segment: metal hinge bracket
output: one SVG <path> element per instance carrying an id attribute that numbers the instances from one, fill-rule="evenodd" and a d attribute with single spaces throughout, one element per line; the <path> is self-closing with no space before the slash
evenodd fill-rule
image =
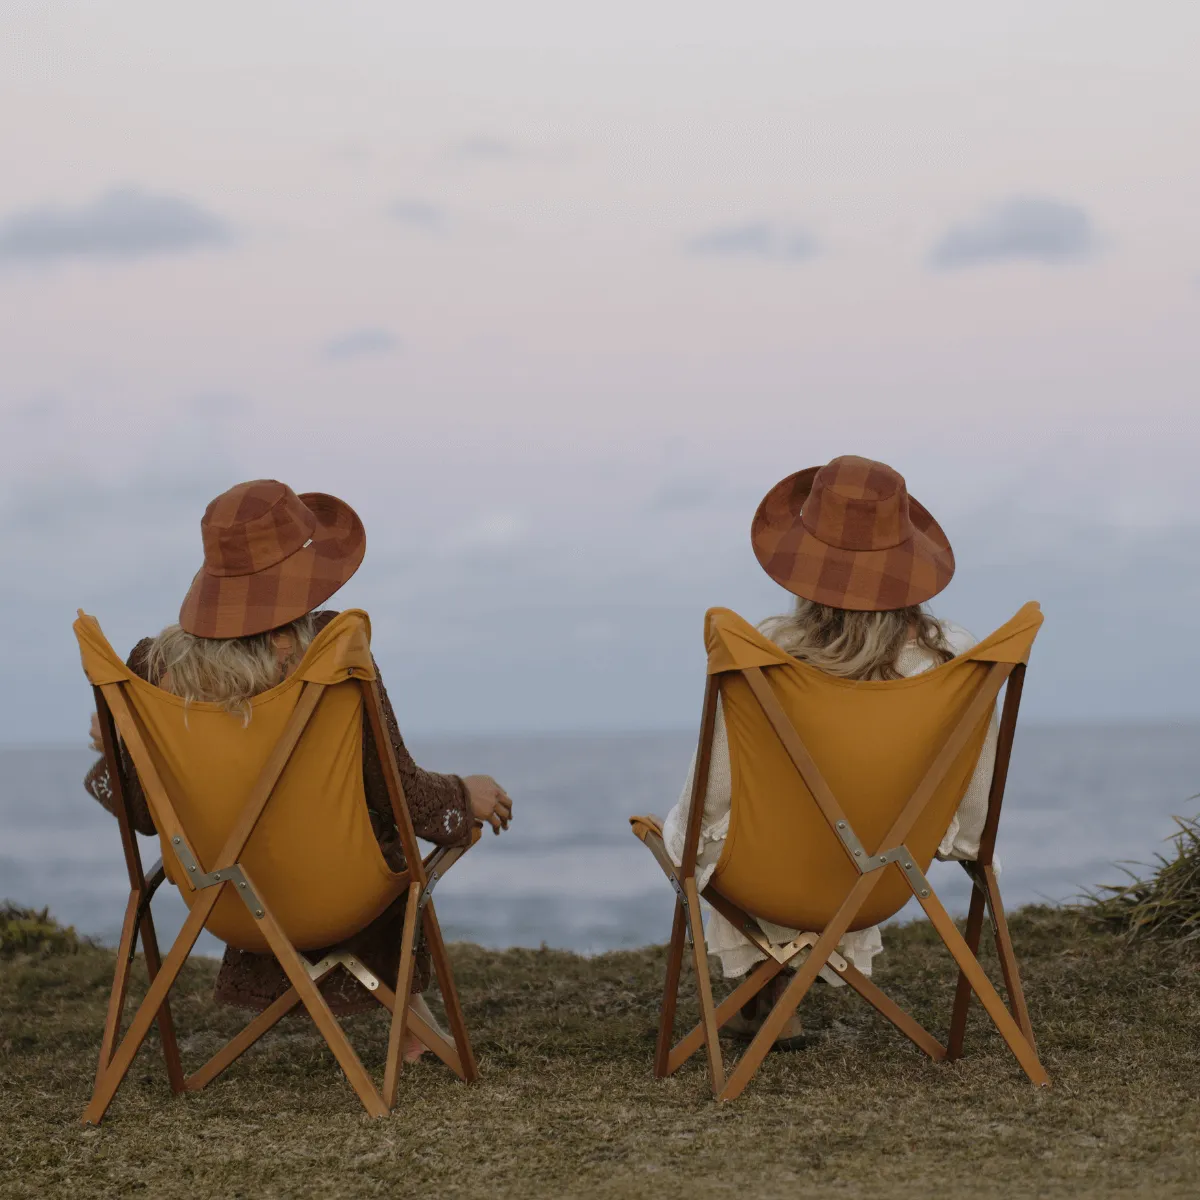
<path id="1" fill-rule="evenodd" d="M 180 862 L 188 873 L 188 879 L 192 886 L 199 890 L 228 883 L 232 885 L 255 919 L 261 919 L 265 914 L 262 904 L 250 885 L 239 864 L 209 873 L 201 873 L 196 859 L 186 841 L 176 834 L 171 840 L 173 848 Z"/>
<path id="2" fill-rule="evenodd" d="M 315 964 L 306 964 L 310 977 L 317 981 L 340 965 L 356 978 L 368 991 L 376 991 L 381 985 L 380 979 L 363 964 L 355 955 L 349 953 L 329 954 Z"/>
<path id="3" fill-rule="evenodd" d="M 430 899 L 435 886 L 441 877 L 439 872 L 435 870 L 430 873 L 418 901 L 418 912 L 422 911 Z"/>

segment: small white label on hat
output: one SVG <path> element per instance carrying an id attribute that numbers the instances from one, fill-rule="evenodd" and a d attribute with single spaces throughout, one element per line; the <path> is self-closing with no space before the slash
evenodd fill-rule
<path id="1" fill-rule="evenodd" d="M 312 544 L 313 540 L 312 538 L 309 538 L 304 544 L 301 549 L 306 548 Z"/>

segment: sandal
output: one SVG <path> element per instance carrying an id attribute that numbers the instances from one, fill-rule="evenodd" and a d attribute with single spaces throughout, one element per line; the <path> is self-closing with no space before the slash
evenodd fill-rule
<path id="1" fill-rule="evenodd" d="M 763 1018 L 758 1015 L 758 997 L 754 997 L 727 1021 L 722 1028 L 736 1039 L 749 1042 L 754 1038 L 762 1024 Z"/>
<path id="2" fill-rule="evenodd" d="M 810 1036 L 804 1032 L 803 1024 L 797 1012 L 793 1012 L 785 1023 L 775 1040 L 773 1049 L 788 1052 L 803 1049 L 811 1042 Z M 760 1026 L 767 1015 L 782 996 L 790 981 L 791 973 L 785 970 L 765 987 L 759 996 L 762 1014 L 759 1021 Z"/>

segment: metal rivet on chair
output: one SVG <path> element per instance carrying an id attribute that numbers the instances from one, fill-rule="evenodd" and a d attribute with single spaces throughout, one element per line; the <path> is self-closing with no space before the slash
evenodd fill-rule
<path id="1" fill-rule="evenodd" d="M 911 862 L 907 862 L 903 865 L 905 869 L 912 869 L 913 865 Z"/>
<path id="2" fill-rule="evenodd" d="M 836 826 L 840 829 L 846 828 L 846 821 L 839 821 Z"/>
<path id="3" fill-rule="evenodd" d="M 860 849 L 855 849 L 853 853 L 854 853 L 855 856 L 861 856 L 862 854 L 862 850 Z"/>
<path id="4" fill-rule="evenodd" d="M 255 914 L 257 917 L 261 917 L 264 915 L 263 910 L 260 908 L 255 910 Z"/>
<path id="5" fill-rule="evenodd" d="M 922 889 L 920 893 L 921 897 L 928 897 L 930 893 L 928 889 Z"/>
<path id="6" fill-rule="evenodd" d="M 220 872 L 215 872 L 213 876 L 214 880 L 220 880 L 221 876 Z"/>
<path id="7" fill-rule="evenodd" d="M 245 881 L 241 881 L 238 886 L 242 889 L 245 889 L 247 885 Z"/>
<path id="8" fill-rule="evenodd" d="M 172 840 L 175 845 L 180 844 L 181 840 L 180 836 L 175 835 Z"/>
<path id="9" fill-rule="evenodd" d="M 188 870 L 194 873 L 197 869 L 196 865 L 194 864 L 189 866 Z"/>

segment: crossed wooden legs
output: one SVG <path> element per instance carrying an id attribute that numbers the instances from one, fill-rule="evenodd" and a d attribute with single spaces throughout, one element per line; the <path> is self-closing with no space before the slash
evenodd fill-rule
<path id="1" fill-rule="evenodd" d="M 133 889 L 126 909 L 92 1099 L 83 1115 L 84 1124 L 99 1124 L 151 1027 L 157 1021 L 172 1092 L 197 1091 L 213 1080 L 299 1003 L 305 1006 L 369 1115 L 384 1116 L 395 1104 L 406 1031 L 410 1031 L 465 1082 L 473 1082 L 479 1075 L 433 902 L 426 893 L 422 904 L 418 885 L 410 884 L 404 920 L 399 971 L 395 991 L 372 974 L 354 956 L 336 951 L 312 965 L 296 951 L 260 895 L 260 926 L 292 987 L 261 1013 L 192 1076 L 184 1076 L 167 996 L 226 884 L 202 890 L 165 960 L 161 962 L 148 901 L 163 877 L 156 871 L 144 890 Z M 340 966 L 351 971 L 392 1015 L 382 1097 L 319 990 L 319 982 Z M 440 988 L 453 1041 L 442 1036 L 409 1008 L 418 918 L 424 932 Z M 136 941 L 140 929 L 151 985 L 122 1040 L 117 1043 Z M 463 849 L 435 852 L 441 874 L 461 856 Z"/>
<path id="2" fill-rule="evenodd" d="M 97 1090 L 112 1060 L 120 1025 L 137 938 L 140 931 L 149 977 L 153 984 L 162 966 L 156 935 L 149 907 L 150 900 L 164 877 L 160 863 L 141 887 L 131 889 L 117 950 L 117 961 L 98 1061 L 95 1085 Z M 184 1090 L 185 1082 L 169 1004 L 164 997 L 156 1016 L 171 1090 L 176 1093 Z"/>
<path id="3" fill-rule="evenodd" d="M 948 1049 L 835 950 L 880 877 L 881 871 L 860 876 L 831 922 L 820 934 L 804 934 L 782 950 L 773 949 L 751 917 L 710 887 L 703 896 L 767 955 L 719 1005 L 713 1006 L 694 880 L 678 881 L 658 834 L 644 826 L 636 831 L 673 881 L 677 896 L 655 1060 L 656 1077 L 670 1075 L 703 1045 L 708 1051 L 710 1080 L 714 1096 L 726 1101 L 740 1095 L 826 963 L 833 967 L 853 989 L 935 1061 L 960 1056 L 970 995 L 974 991 L 1033 1084 L 1044 1087 L 1050 1081 L 1038 1058 L 998 888 L 991 866 L 965 865 L 977 883 L 964 938 L 931 888 L 914 889 L 914 894 L 960 969 Z M 808 954 L 730 1075 L 725 1080 L 718 1030 L 791 961 L 807 950 Z M 685 937 L 690 929 L 701 1003 L 701 1022 L 672 1047 L 672 1040 Z M 991 912 L 1005 985 L 1013 1009 L 1007 1009 L 977 959 L 985 901 Z M 896 862 L 884 869 L 900 869 Z"/>

